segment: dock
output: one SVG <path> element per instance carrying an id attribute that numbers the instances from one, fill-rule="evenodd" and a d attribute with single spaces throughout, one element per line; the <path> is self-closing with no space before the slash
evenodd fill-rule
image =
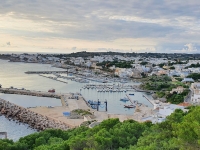
<path id="1" fill-rule="evenodd" d="M 24 73 L 29 74 L 48 74 L 61 73 L 68 73 L 68 71 L 28 71 Z"/>
<path id="2" fill-rule="evenodd" d="M 148 98 L 144 95 L 142 96 L 145 97 L 154 107 L 154 102 Z"/>
<path id="3" fill-rule="evenodd" d="M 60 82 L 65 83 L 67 84 L 68 82 L 60 80 L 59 80 L 56 78 L 49 77 L 44 75 L 39 74 L 39 76 L 40 76 L 50 79 Z"/>
<path id="4" fill-rule="evenodd" d="M 63 107 L 67 106 L 68 105 L 66 101 L 65 103 L 65 96 L 63 94 L 61 97 L 61 102 Z"/>
<path id="5" fill-rule="evenodd" d="M 131 103 L 132 104 L 134 104 L 128 95 L 126 94 L 127 97 Z"/>
<path id="6" fill-rule="evenodd" d="M 25 95 L 36 96 L 41 97 L 45 97 L 60 98 L 61 96 L 61 94 L 53 93 L 46 92 L 36 91 L 32 91 L 23 89 L 9 88 L 0 88 L 0 93 L 12 94 Z"/>

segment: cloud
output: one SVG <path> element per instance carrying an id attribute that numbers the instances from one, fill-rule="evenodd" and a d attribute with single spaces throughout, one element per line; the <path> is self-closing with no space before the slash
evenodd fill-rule
<path id="1" fill-rule="evenodd" d="M 89 0 L 85 1 L 73 0 L 67 0 L 48 1 L 48 2 L 37 0 L 18 0 L 12 1 L 8 0 L 6 1 L 2 1 L 0 7 L 0 34 L 12 35 L 13 39 L 12 43 L 18 39 L 24 39 L 26 44 L 20 43 L 14 43 L 15 45 L 25 49 L 28 47 L 32 48 L 32 44 L 30 39 L 32 39 L 37 48 L 52 47 L 56 49 L 65 49 L 64 47 L 68 48 L 69 50 L 85 49 L 95 49 L 102 48 L 115 50 L 116 49 L 139 51 L 140 50 L 163 52 L 173 52 L 174 49 L 179 49 L 181 50 L 184 43 L 195 43 L 198 50 L 199 41 L 200 25 L 200 1 L 195 0 L 185 1 L 180 0 L 172 1 L 162 0 L 164 1 L 153 0 L 149 0 L 143 3 L 139 0 L 126 0 L 126 2 L 119 0 L 112 1 L 100 0 Z M 45 46 L 38 39 L 43 39 L 45 44 L 50 44 Z M 4 41 L 0 41 L 0 45 L 6 44 Z M 105 46 L 101 46 L 104 44 L 98 44 L 106 42 Z M 190 48 L 185 46 L 185 51 Z M 78 43 L 87 43 L 87 45 L 81 44 Z M 152 44 L 148 45 L 150 40 Z M 64 45 L 63 39 L 66 41 Z M 132 39 L 127 41 L 126 39 Z M 125 41 L 125 44 L 121 41 Z M 75 49 L 73 47 L 79 47 Z"/>
<path id="2" fill-rule="evenodd" d="M 192 43 L 189 43 L 184 45 L 186 47 L 181 50 L 191 52 L 196 52 L 197 50 L 197 49 Z"/>
<path id="3" fill-rule="evenodd" d="M 174 52 L 185 53 L 193 53 L 198 52 L 197 48 L 193 45 L 195 44 L 189 43 L 187 44 L 184 45 L 184 48 L 181 49 L 183 50 L 173 50 Z"/>

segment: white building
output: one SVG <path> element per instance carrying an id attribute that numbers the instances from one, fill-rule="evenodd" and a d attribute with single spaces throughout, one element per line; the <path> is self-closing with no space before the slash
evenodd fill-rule
<path id="1" fill-rule="evenodd" d="M 184 106 L 174 105 L 176 104 L 161 103 L 163 104 L 155 104 L 155 107 L 153 108 L 157 108 L 158 112 L 156 112 L 152 115 L 147 117 L 142 118 L 142 121 L 150 121 L 155 124 L 155 123 L 159 123 L 165 121 L 167 116 L 171 115 L 176 109 L 180 109 L 184 111 L 189 111 L 185 109 L 184 110 Z"/>
<path id="2" fill-rule="evenodd" d="M 200 83 L 194 82 L 196 83 L 192 83 L 191 86 L 191 88 L 190 88 L 192 92 L 191 101 L 193 103 L 199 103 L 200 101 Z"/>

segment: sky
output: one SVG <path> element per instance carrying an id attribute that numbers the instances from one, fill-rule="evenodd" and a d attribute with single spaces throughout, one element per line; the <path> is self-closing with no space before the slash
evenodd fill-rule
<path id="1" fill-rule="evenodd" d="M 63 53 L 68 53 L 82 51 L 105 51 L 128 52 L 150 52 L 173 53 L 200 53 L 200 1 L 196 0 L 147 0 L 143 1 L 139 0 L 75 0 L 50 0 L 46 1 L 38 0 L 3 0 L 0 5 L 0 51 L 10 51 L 17 52 L 21 51 L 26 52 L 40 52 Z"/>

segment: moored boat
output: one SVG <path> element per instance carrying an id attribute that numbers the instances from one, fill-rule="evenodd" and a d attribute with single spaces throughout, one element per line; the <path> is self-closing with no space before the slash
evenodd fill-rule
<path id="1" fill-rule="evenodd" d="M 123 98 L 121 98 L 120 101 L 125 101 L 123 102 L 129 101 L 129 99 L 125 97 Z"/>
<path id="2" fill-rule="evenodd" d="M 124 108 L 135 108 L 135 106 L 133 105 L 124 105 Z"/>
<path id="3" fill-rule="evenodd" d="M 54 93 L 55 91 L 55 89 L 49 89 L 48 92 Z"/>

